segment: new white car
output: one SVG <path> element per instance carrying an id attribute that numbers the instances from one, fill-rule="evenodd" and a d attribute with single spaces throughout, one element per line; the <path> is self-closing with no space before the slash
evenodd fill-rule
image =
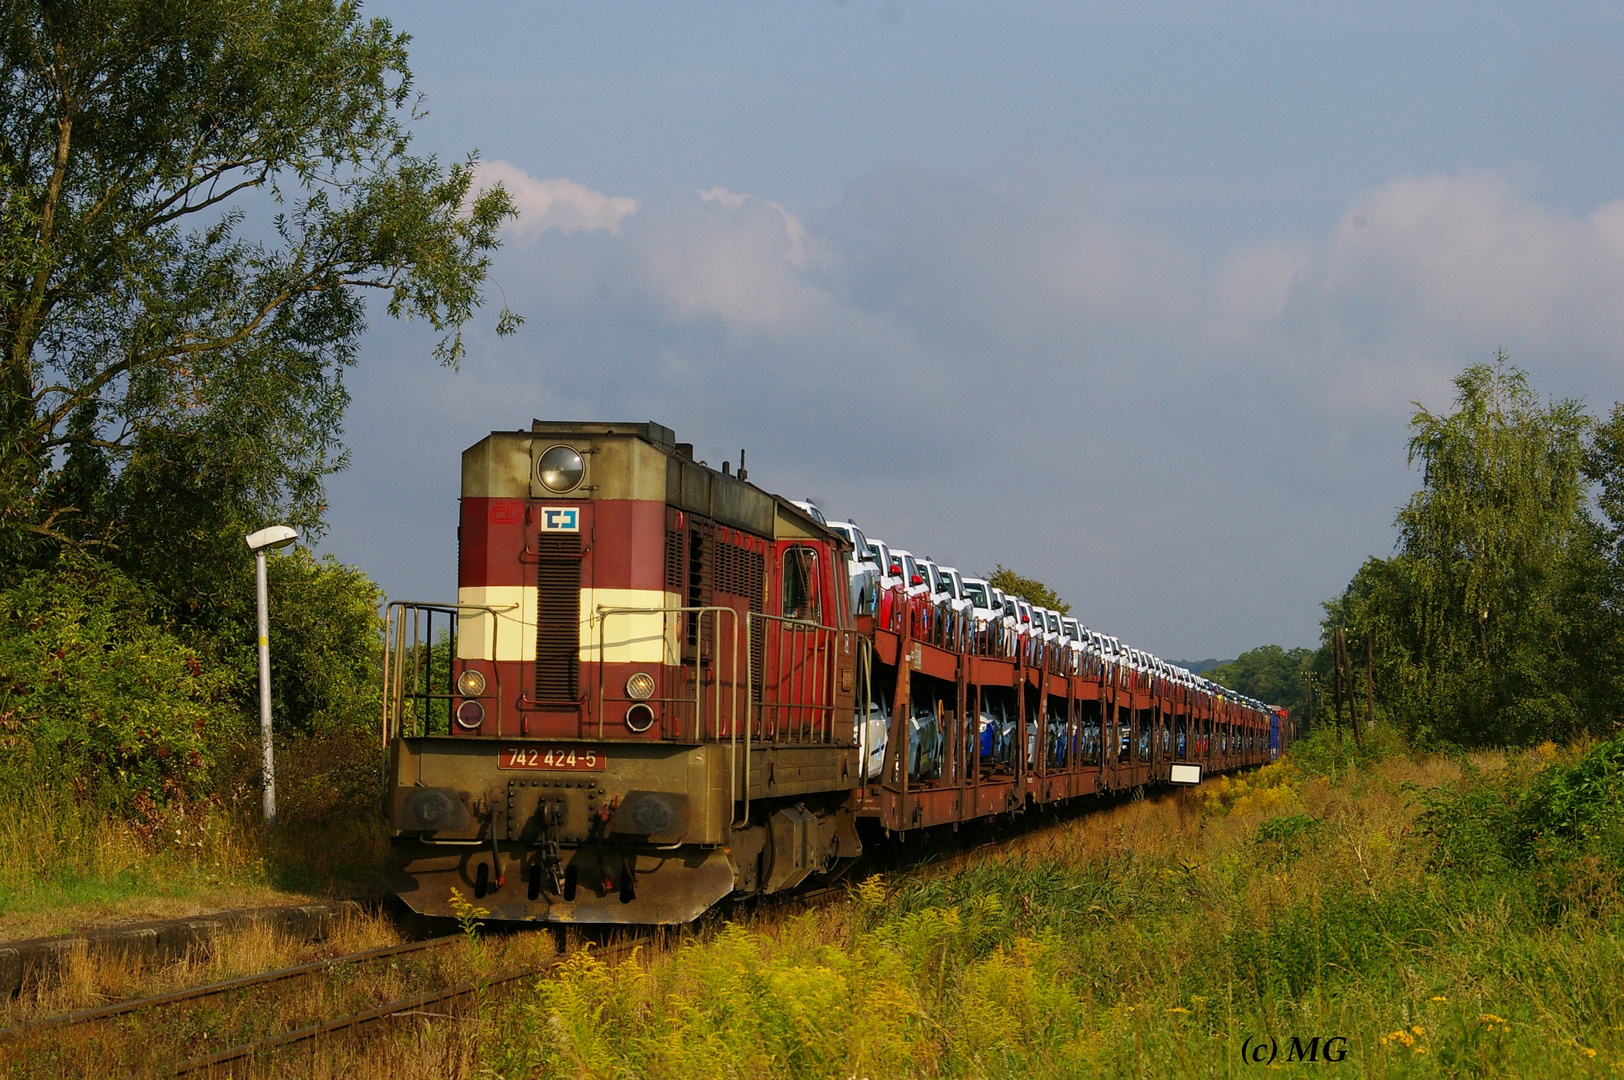
<path id="1" fill-rule="evenodd" d="M 853 547 L 846 566 L 851 597 L 851 610 L 855 613 L 868 613 L 873 611 L 878 599 L 880 574 L 879 555 L 855 523 L 849 521 L 845 523 L 831 523 L 828 527 L 846 537 Z"/>
<path id="2" fill-rule="evenodd" d="M 801 501 L 791 501 L 793 505 L 802 510 L 820 524 L 825 526 L 829 524 L 824 514 L 811 500 Z"/>
<path id="3" fill-rule="evenodd" d="M 879 569 L 878 590 L 882 594 L 892 588 L 901 587 L 903 580 L 901 563 L 893 554 L 886 541 L 869 538 L 869 543 L 876 556 L 876 562 Z"/>
<path id="4" fill-rule="evenodd" d="M 973 601 L 967 594 L 964 580 L 958 570 L 953 567 L 941 567 L 940 572 L 947 590 L 951 593 L 950 605 L 954 611 L 968 617 L 973 609 Z"/>
<path id="5" fill-rule="evenodd" d="M 905 591 L 908 596 L 919 596 L 928 595 L 931 587 L 925 570 L 911 553 L 903 549 L 892 549 L 891 553 L 893 566 L 900 566 Z"/>

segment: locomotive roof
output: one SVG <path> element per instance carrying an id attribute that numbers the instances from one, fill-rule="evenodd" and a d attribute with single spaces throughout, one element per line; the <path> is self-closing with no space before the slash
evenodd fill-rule
<path id="1" fill-rule="evenodd" d="M 841 544 L 850 544 L 844 535 L 817 521 L 790 500 L 743 480 L 733 473 L 724 473 L 694 459 L 692 444 L 677 442 L 674 430 L 654 422 L 549 421 L 533 419 L 530 434 L 562 438 L 636 438 L 664 452 L 678 464 L 667 481 L 667 502 L 756 534 L 779 539 L 798 535 Z"/>

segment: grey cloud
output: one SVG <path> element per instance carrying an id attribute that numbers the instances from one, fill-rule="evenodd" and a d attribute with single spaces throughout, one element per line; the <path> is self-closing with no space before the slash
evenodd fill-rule
<path id="1" fill-rule="evenodd" d="M 1391 513 L 1415 482 L 1403 465 L 1404 424 L 1412 397 L 1444 405 L 1450 373 L 1508 343 L 1536 374 L 1609 364 L 1591 392 L 1616 390 L 1624 211 L 1618 203 L 1582 217 L 1533 203 L 1499 173 L 1399 179 L 1361 197 L 1317 242 L 1264 237 L 1210 265 L 1084 185 L 980 181 L 908 171 L 866 177 L 823 217 L 805 223 L 783 206 L 729 192 L 661 192 L 640 200 L 608 226 L 516 234 L 494 270 L 510 302 L 530 320 L 517 340 L 479 339 L 456 377 L 411 361 L 367 360 L 356 383 L 357 475 L 378 425 L 377 401 L 434 433 L 406 450 L 433 481 L 436 516 L 455 500 L 455 454 L 489 428 L 523 425 L 533 416 L 651 418 L 673 426 L 715 464 L 748 445 L 752 479 L 796 497 L 814 492 L 885 539 L 978 571 L 1001 561 L 1052 582 L 1093 622 L 1167 655 L 1229 654 L 1266 640 L 1300 644 L 1314 637 L 1319 601 L 1338 590 L 1363 557 L 1389 548 Z M 361 533 L 341 499 L 359 477 L 335 484 L 335 544 Z M 397 556 L 403 581 L 433 558 L 450 564 L 443 539 L 417 563 Z M 618 204 L 569 192 L 574 205 L 599 213 Z"/>

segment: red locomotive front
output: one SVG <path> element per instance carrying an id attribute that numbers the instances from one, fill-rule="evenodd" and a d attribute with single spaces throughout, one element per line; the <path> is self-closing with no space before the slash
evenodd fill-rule
<path id="1" fill-rule="evenodd" d="M 855 645 L 839 538 L 788 502 L 700 462 L 661 425 L 537 423 L 528 431 L 494 433 L 464 453 L 456 605 L 392 604 L 385 721 L 393 768 L 394 886 L 413 907 L 430 914 L 449 914 L 452 888 L 475 897 L 499 918 L 608 922 L 684 922 L 729 893 L 787 889 L 858 854 L 853 818 L 846 804 L 856 767 L 851 721 Z"/>

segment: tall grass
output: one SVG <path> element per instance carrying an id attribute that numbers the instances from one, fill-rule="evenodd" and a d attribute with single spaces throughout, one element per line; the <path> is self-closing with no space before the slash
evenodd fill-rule
<path id="1" fill-rule="evenodd" d="M 758 1077 L 1205 1076 L 1253 1073 L 1242 1050 L 1263 1041 L 1283 1067 L 1295 1049 L 1347 1053 L 1338 1070 L 1378 1075 L 1575 1076 L 1610 1074 L 1624 1065 L 1621 916 L 1618 894 L 1589 889 L 1565 905 L 1526 885 L 1526 871 L 1464 875 L 1439 869 L 1437 836 L 1416 826 L 1424 794 L 1463 790 L 1487 775 L 1541 775 L 1552 763 L 1490 754 L 1471 760 L 1364 755 L 1339 745 L 1309 744 L 1302 763 L 1283 762 L 1179 796 L 1128 804 L 903 881 L 861 881 L 846 905 L 775 922 L 742 922 L 651 963 L 604 964 L 584 955 L 494 1019 L 502 1033 L 480 1055 L 488 1075 L 501 1077 L 718 1076 Z M 1567 865 L 1595 870 L 1593 851 L 1566 850 Z"/>
<path id="2" fill-rule="evenodd" d="M 0 938 L 55 932 L 81 922 L 134 913 L 176 913 L 187 908 L 237 906 L 274 901 L 279 895 L 357 894 L 375 892 L 388 832 L 381 813 L 381 772 L 375 744 L 363 736 L 285 740 L 278 756 L 282 824 L 268 832 L 258 821 L 258 790 L 248 764 L 258 751 L 244 744 L 222 752 L 221 780 L 213 797 L 159 803 L 138 797 L 131 808 L 107 807 L 12 760 L 0 790 Z"/>

